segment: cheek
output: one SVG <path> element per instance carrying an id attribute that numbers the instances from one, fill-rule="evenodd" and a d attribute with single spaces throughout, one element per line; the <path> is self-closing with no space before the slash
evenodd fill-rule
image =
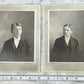
<path id="1" fill-rule="evenodd" d="M 65 31 L 63 32 L 67 34 L 69 32 Z"/>
<path id="2" fill-rule="evenodd" d="M 70 34 L 73 32 L 69 31 L 69 35 Z"/>
<path id="3" fill-rule="evenodd" d="M 19 31 L 20 35 L 22 32 L 23 31 Z"/>
<path id="4" fill-rule="evenodd" d="M 18 32 L 16 30 L 12 32 L 15 34 Z"/>

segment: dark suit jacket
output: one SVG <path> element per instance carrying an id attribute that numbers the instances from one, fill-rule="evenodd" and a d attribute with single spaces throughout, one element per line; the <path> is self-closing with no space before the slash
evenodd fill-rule
<path id="1" fill-rule="evenodd" d="M 68 46 L 67 45 L 65 41 L 65 40 L 64 36 L 61 37 L 55 40 L 53 51 L 51 56 L 50 57 L 50 61 L 54 62 L 53 61 L 61 62 L 65 61 L 63 62 L 77 61 L 76 58 L 77 58 L 76 55 L 78 54 L 78 50 L 79 46 L 78 42 L 75 38 L 71 37 L 70 36 L 70 40 Z"/>
<path id="2" fill-rule="evenodd" d="M 21 39 L 17 48 L 15 47 L 14 40 L 13 38 L 12 38 L 8 40 L 4 43 L 3 48 L 1 52 L 0 60 L 5 61 L 34 61 L 34 57 L 33 56 L 32 51 L 29 44 L 26 40 L 23 40 Z"/>

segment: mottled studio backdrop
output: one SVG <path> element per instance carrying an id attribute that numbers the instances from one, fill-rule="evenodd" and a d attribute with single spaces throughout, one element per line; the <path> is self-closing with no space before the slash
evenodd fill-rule
<path id="1" fill-rule="evenodd" d="M 11 30 L 11 24 L 16 22 L 20 22 L 22 25 L 23 30 L 22 37 L 22 38 L 26 38 L 24 39 L 28 40 L 29 43 L 33 51 L 34 47 L 34 11 L 0 11 L 0 50 L 1 52 L 4 42 L 12 37 Z"/>
<path id="2" fill-rule="evenodd" d="M 51 11 L 50 14 L 50 23 L 49 27 L 50 31 L 49 30 L 50 34 L 50 38 L 51 50 L 53 47 L 54 43 L 56 39 L 63 35 L 63 28 L 64 24 L 71 24 L 72 26 L 71 25 L 72 29 L 72 36 L 77 39 L 79 43 L 79 47 L 81 51 L 84 51 L 84 11 Z"/>

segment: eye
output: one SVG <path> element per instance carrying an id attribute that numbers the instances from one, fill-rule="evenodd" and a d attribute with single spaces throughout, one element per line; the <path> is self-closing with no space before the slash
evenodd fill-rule
<path id="1" fill-rule="evenodd" d="M 70 31 L 68 28 L 67 31 Z"/>

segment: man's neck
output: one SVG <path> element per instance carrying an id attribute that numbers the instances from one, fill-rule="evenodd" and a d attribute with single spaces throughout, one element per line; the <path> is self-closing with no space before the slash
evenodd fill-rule
<path id="1" fill-rule="evenodd" d="M 67 39 L 70 39 L 70 36 L 63 36 Z"/>
<path id="2" fill-rule="evenodd" d="M 20 40 L 21 37 L 14 37 L 14 39 L 16 39 Z"/>

